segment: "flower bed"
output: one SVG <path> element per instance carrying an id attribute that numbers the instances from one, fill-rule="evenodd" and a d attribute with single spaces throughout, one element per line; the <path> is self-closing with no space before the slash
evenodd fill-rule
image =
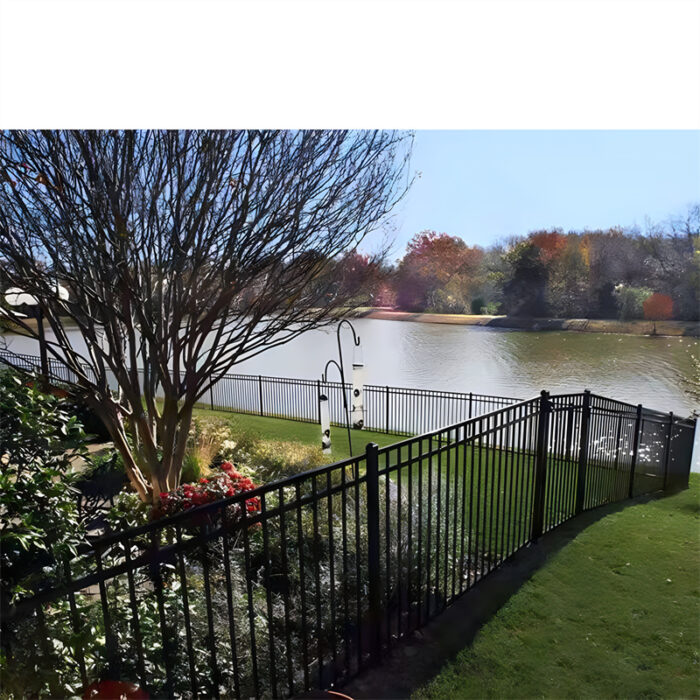
<path id="1" fill-rule="evenodd" d="M 160 494 L 160 506 L 155 513 L 156 517 L 164 517 L 185 511 L 194 507 L 221 500 L 257 488 L 253 480 L 236 470 L 231 462 L 227 461 L 218 466 L 208 478 L 201 478 L 198 483 L 186 483 L 171 491 Z M 246 510 L 250 513 L 260 511 L 260 501 L 256 496 L 245 501 Z"/>

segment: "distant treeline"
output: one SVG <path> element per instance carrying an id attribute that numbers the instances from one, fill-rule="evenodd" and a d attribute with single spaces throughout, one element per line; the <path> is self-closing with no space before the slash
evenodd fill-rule
<path id="1" fill-rule="evenodd" d="M 393 265 L 355 253 L 346 256 L 341 266 L 340 285 L 357 287 L 358 299 L 373 306 L 387 306 L 407 311 L 443 313 L 492 314 L 537 317 L 700 320 L 700 205 L 694 205 L 684 217 L 646 227 L 644 234 L 637 229 L 613 228 L 606 230 L 564 232 L 560 229 L 536 231 L 487 248 L 469 245 L 459 237 L 428 231 L 417 233 L 409 243 L 404 256 Z"/>

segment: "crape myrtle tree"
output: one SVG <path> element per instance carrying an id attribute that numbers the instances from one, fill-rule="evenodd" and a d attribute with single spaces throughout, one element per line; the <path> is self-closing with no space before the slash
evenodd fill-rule
<path id="1" fill-rule="evenodd" d="M 0 265 L 7 281 L 35 296 L 55 336 L 48 348 L 50 357 L 66 366 L 76 377 L 70 388 L 102 419 L 124 461 L 128 478 L 142 499 L 157 502 L 159 494 L 178 485 L 194 405 L 232 366 L 327 322 L 347 301 L 333 274 L 340 258 L 372 231 L 383 226 L 391 210 L 405 192 L 412 134 L 382 131 L 9 131 L 0 134 Z M 73 321 L 87 351 L 70 339 L 63 320 Z M 29 321 L 18 321 L 27 334 L 37 338 L 36 327 Z M 69 290 L 69 299 L 59 299 L 55 292 L 57 281 Z M 109 377 L 119 390 L 110 390 Z"/>

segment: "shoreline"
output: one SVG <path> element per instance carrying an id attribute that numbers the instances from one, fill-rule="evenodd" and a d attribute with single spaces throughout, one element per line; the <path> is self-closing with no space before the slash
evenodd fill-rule
<path id="1" fill-rule="evenodd" d="M 661 321 L 636 320 L 626 321 L 611 319 L 574 319 L 534 318 L 499 316 L 396 311 L 384 308 L 370 307 L 360 307 L 356 309 L 338 313 L 337 317 L 356 318 L 365 318 L 383 320 L 483 327 L 536 332 L 547 331 L 567 331 L 597 333 L 624 334 L 655 337 L 700 337 L 700 322 L 671 320 Z M 15 333 L 23 335 L 22 328 L 10 321 L 3 320 L 0 324 L 0 333 Z M 36 319 L 22 319 L 32 328 L 36 329 Z M 69 319 L 65 319 L 66 327 L 77 327 Z"/>
<path id="2" fill-rule="evenodd" d="M 361 307 L 347 315 L 354 318 L 367 318 L 385 320 L 472 326 L 531 331 L 571 331 L 654 336 L 689 337 L 700 337 L 700 322 L 667 320 L 654 322 L 646 320 L 623 321 L 611 319 L 574 319 L 526 318 L 499 316 L 393 311 L 386 309 Z"/>

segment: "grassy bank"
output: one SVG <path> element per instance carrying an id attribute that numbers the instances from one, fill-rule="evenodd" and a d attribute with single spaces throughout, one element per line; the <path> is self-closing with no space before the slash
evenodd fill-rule
<path id="1" fill-rule="evenodd" d="M 545 566 L 481 630 L 472 645 L 466 649 L 428 685 L 415 693 L 415 698 L 554 697 L 700 697 L 700 566 L 698 562 L 700 494 L 700 475 L 691 475 L 690 488 L 680 494 L 629 507 L 590 526 Z"/>

